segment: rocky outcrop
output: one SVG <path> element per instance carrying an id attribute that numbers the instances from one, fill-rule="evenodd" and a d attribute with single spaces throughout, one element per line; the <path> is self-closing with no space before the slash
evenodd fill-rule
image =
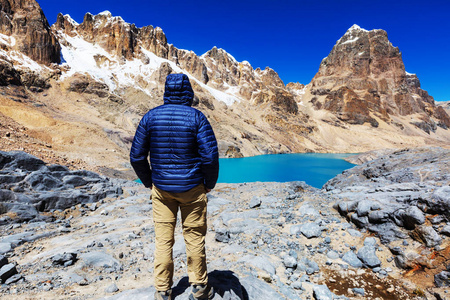
<path id="1" fill-rule="evenodd" d="M 450 233 L 449 221 L 450 197 L 450 150 L 439 148 L 424 147 L 415 149 L 392 150 L 387 154 L 346 171 L 326 183 L 324 188 L 331 196 L 337 200 L 334 206 L 339 212 L 343 216 L 360 228 L 376 234 L 389 248 L 395 257 L 395 263 L 399 268 L 409 269 L 413 272 L 419 269 L 438 270 L 442 268 L 449 259 L 447 237 Z M 440 255 L 432 255 L 433 250 Z"/>
<path id="2" fill-rule="evenodd" d="M 161 28 L 157 27 L 149 26 L 138 28 L 133 24 L 126 23 L 121 17 L 113 17 L 110 12 L 106 11 L 97 15 L 93 15 L 89 13 L 85 15 L 82 23 L 78 24 L 68 15 L 59 14 L 56 22 L 52 27 L 53 31 L 57 33 L 60 32 L 72 37 L 78 34 L 86 41 L 97 44 L 110 53 L 119 57 L 122 59 L 131 60 L 135 58 L 142 58 L 145 62 L 145 55 L 142 55 L 141 48 L 154 53 L 160 57 L 167 58 L 169 49 L 165 35 Z"/>
<path id="3" fill-rule="evenodd" d="M 285 113 L 289 113 L 296 114 L 298 110 L 294 94 L 287 89 L 277 73 L 272 69 L 268 67 L 264 70 L 258 69 L 254 70 L 248 61 L 239 62 L 224 50 L 214 47 L 209 51 L 201 56 L 207 68 L 210 85 L 220 90 L 224 90 L 233 89 L 238 90 L 238 95 L 243 98 L 250 101 L 251 104 L 256 106 L 266 104 L 278 111 Z"/>
<path id="4" fill-rule="evenodd" d="M 340 213 L 347 217 L 358 226 L 379 234 L 382 241 L 388 243 L 396 238 L 411 234 L 408 230 L 414 230 L 417 226 L 425 223 L 425 218 L 432 219 L 435 214 L 442 216 L 433 222 L 434 226 L 430 228 L 439 232 L 448 221 L 450 216 L 446 211 L 450 199 L 448 186 L 450 182 L 450 150 L 439 148 L 419 148 L 395 151 L 391 150 L 389 154 L 367 162 L 344 172 L 328 182 L 323 188 L 343 200 L 337 202 L 336 207 Z M 428 245 L 432 244 L 430 240 L 420 238 L 421 241 Z"/>
<path id="5" fill-rule="evenodd" d="M 192 51 L 180 50 L 176 48 L 171 44 L 169 47 L 169 59 L 177 63 L 180 67 L 188 72 L 205 84 L 209 83 L 209 78 L 206 65 L 203 60 Z"/>
<path id="6" fill-rule="evenodd" d="M 435 106 L 434 99 L 425 91 L 420 88 L 420 82 L 415 74 L 406 73 L 400 50 L 391 44 L 385 30 L 377 30 L 367 31 L 354 24 L 337 42 L 327 57 L 323 59 L 318 72 L 312 80 L 310 89 L 311 99 L 316 109 L 323 109 L 333 112 L 340 120 L 353 124 L 369 123 L 375 127 L 379 126 L 376 118 L 389 123 L 392 115 L 404 116 L 414 114 L 420 114 L 423 122 L 434 131 L 435 123 L 444 128 L 448 127 L 448 116 Z"/>
<path id="7" fill-rule="evenodd" d="M 0 33 L 14 37 L 16 42 L 12 49 L 22 52 L 37 62 L 47 64 L 56 63 L 60 63 L 60 46 L 57 40 L 51 31 L 47 20 L 43 12 L 38 3 L 34 0 L 0 0 Z"/>
<path id="8" fill-rule="evenodd" d="M 90 171 L 72 171 L 62 165 L 47 165 L 41 160 L 24 152 L 6 152 L 0 151 L 0 213 L 4 215 L 0 219 L 0 225 L 8 223 L 15 223 L 33 220 L 45 220 L 46 216 L 39 213 L 69 208 L 78 204 L 94 203 L 110 196 L 116 196 L 122 194 L 122 189 L 110 180 Z"/>
<path id="9" fill-rule="evenodd" d="M 17 85 L 21 85 L 22 83 L 20 78 L 20 74 L 18 72 L 14 67 L 12 63 L 6 60 L 1 60 L 0 63 L 0 86 Z"/>

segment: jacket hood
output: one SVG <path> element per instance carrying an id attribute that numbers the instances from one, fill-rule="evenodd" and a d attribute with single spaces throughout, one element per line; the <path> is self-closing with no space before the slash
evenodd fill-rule
<path id="1" fill-rule="evenodd" d="M 165 85 L 164 100 L 164 104 L 177 104 L 191 106 L 193 101 L 194 93 L 189 80 L 188 76 L 184 74 L 169 74 L 166 79 Z"/>

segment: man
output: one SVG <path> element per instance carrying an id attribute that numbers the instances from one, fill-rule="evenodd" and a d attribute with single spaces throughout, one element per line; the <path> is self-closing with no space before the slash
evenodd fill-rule
<path id="1" fill-rule="evenodd" d="M 155 299 L 167 300 L 171 299 L 174 267 L 172 256 L 172 249 L 174 242 L 174 232 L 178 208 L 180 208 L 182 221 L 183 233 L 186 245 L 188 274 L 192 289 L 189 299 L 211 299 L 213 295 L 213 290 L 208 284 L 205 249 L 207 193 L 214 188 L 218 177 L 218 155 L 217 142 L 213 131 L 206 117 L 199 111 L 191 107 L 194 95 L 189 79 L 185 74 L 169 74 L 166 79 L 164 97 L 164 104 L 151 110 L 142 118 L 136 132 L 132 145 L 130 156 L 131 163 L 136 173 L 144 185 L 152 190 L 153 215 L 155 227 L 156 244 L 154 268 L 155 284 Z M 147 158 L 150 152 L 151 169 Z"/>

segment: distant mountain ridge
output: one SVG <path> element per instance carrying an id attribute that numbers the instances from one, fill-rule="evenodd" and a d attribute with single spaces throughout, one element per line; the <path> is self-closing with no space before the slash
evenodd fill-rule
<path id="1" fill-rule="evenodd" d="M 100 140 L 113 144 L 115 160 L 126 160 L 130 140 L 141 116 L 149 109 L 161 104 L 165 77 L 172 72 L 185 72 L 191 79 L 195 93 L 194 105 L 202 110 L 210 119 L 219 141 L 220 155 L 228 157 L 236 157 L 272 153 L 309 152 L 358 152 L 380 148 L 394 148 L 427 144 L 448 145 L 450 140 L 450 119 L 445 109 L 436 105 L 432 97 L 421 88 L 417 76 L 406 72 L 399 49 L 391 45 L 384 30 L 367 31 L 356 25 L 352 26 L 336 44 L 320 65 L 318 72 L 309 84 L 291 83 L 285 84 L 273 69 L 254 69 L 247 61 L 239 62 L 224 50 L 215 47 L 200 56 L 191 51 L 179 49 L 169 43 L 161 28 L 150 26 L 139 28 L 106 11 L 96 15 L 87 13 L 80 25 L 68 15 L 59 14 L 55 23 L 50 27 L 39 5 L 33 0 L 0 0 L 1 23 L 0 28 L 0 84 L 5 104 L 0 107 L 0 113 L 38 133 L 36 139 L 45 136 L 46 143 L 53 142 L 53 151 L 62 150 L 65 154 L 74 152 L 53 128 L 27 123 L 20 114 L 6 108 L 14 101 L 51 118 L 74 121 L 81 128 L 88 126 Z M 105 150 L 93 148 L 91 153 L 80 156 L 84 159 L 90 159 Z M 89 139 L 82 140 L 74 133 L 72 144 L 89 144 Z"/>

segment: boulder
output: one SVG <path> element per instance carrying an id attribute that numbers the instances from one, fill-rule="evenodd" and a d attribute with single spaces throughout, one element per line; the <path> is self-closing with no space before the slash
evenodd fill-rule
<path id="1" fill-rule="evenodd" d="M 9 278 L 14 275 L 17 274 L 17 270 L 15 265 L 11 263 L 9 264 L 7 264 L 0 268 L 0 281 L 3 283 Z"/>
<path id="2" fill-rule="evenodd" d="M 376 254 L 376 248 L 371 245 L 367 245 L 369 246 L 364 246 L 360 248 L 357 254 L 357 256 L 361 261 L 365 267 L 372 268 L 378 267 L 381 265 L 381 261 L 379 259 Z"/>

